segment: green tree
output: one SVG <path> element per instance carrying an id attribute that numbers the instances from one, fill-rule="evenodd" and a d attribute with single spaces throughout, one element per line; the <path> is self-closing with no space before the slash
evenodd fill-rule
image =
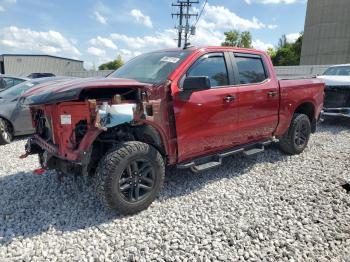
<path id="1" fill-rule="evenodd" d="M 225 46 L 230 46 L 247 48 L 251 48 L 252 46 L 252 38 L 251 33 L 247 31 L 241 32 L 237 30 L 232 30 L 224 33 L 225 37 L 225 41 L 220 45 Z"/>
<path id="2" fill-rule="evenodd" d="M 286 35 L 284 34 L 285 35 L 281 35 L 283 36 L 279 39 L 278 48 L 282 48 L 286 47 L 286 46 L 288 43 Z"/>
<path id="3" fill-rule="evenodd" d="M 267 52 L 268 55 L 272 58 L 276 56 L 276 50 L 273 48 L 268 48 L 266 52 Z"/>
<path id="4" fill-rule="evenodd" d="M 124 63 L 120 55 L 118 55 L 117 59 L 113 60 L 113 61 L 102 64 L 98 67 L 100 71 L 101 70 L 115 70 L 121 67 Z"/>
<path id="5" fill-rule="evenodd" d="M 293 43 L 288 43 L 286 36 L 284 34 L 280 39 L 278 44 L 278 48 L 275 50 L 273 49 L 267 50 L 268 53 L 271 57 L 272 61 L 275 66 L 286 66 L 299 65 L 300 63 L 301 50 L 302 46 L 303 34 L 301 34 L 301 36 Z"/>
<path id="6" fill-rule="evenodd" d="M 252 36 L 250 32 L 249 31 L 245 31 L 241 33 L 241 47 L 248 48 L 252 48 Z"/>
<path id="7" fill-rule="evenodd" d="M 232 31 L 224 32 L 225 37 L 225 41 L 220 45 L 224 46 L 239 46 L 240 40 L 240 32 L 236 30 Z"/>

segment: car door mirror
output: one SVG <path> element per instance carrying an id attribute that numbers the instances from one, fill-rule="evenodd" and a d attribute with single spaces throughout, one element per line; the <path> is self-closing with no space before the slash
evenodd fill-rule
<path id="1" fill-rule="evenodd" d="M 211 87 L 210 79 L 206 76 L 188 76 L 190 77 L 186 77 L 183 83 L 183 90 L 186 91 L 197 91 L 210 89 Z"/>

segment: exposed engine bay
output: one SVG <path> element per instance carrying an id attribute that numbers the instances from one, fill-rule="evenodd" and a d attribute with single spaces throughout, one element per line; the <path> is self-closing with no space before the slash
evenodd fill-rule
<path id="1" fill-rule="evenodd" d="M 160 96 L 167 96 L 168 86 L 160 86 L 157 93 L 152 93 L 152 88 L 138 86 L 134 87 L 100 88 L 82 89 L 78 99 L 46 104 L 31 105 L 32 118 L 36 133 L 27 141 L 26 152 L 23 157 L 30 154 L 39 154 L 40 163 L 43 169 L 52 169 L 64 174 L 81 174 L 85 175 L 95 172 L 101 156 L 119 143 L 125 141 L 144 141 L 156 147 L 160 152 L 164 152 L 167 145 L 163 145 L 159 131 L 169 127 L 169 122 L 163 115 L 168 115 L 167 104 L 161 104 Z"/>

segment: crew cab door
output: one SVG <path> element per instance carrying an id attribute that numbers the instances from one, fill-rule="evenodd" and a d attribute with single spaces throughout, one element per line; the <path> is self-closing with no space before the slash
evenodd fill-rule
<path id="1" fill-rule="evenodd" d="M 270 137 L 271 137 L 278 124 L 279 100 L 279 89 L 278 84 L 272 75 L 272 72 L 269 72 L 266 62 L 263 56 L 253 54 L 235 53 L 231 52 L 230 55 L 233 60 L 234 71 L 237 81 L 236 85 L 237 89 L 237 101 L 235 106 L 238 108 L 238 126 L 239 132 L 237 132 L 236 137 L 240 144 L 244 144 Z"/>
<path id="2" fill-rule="evenodd" d="M 174 110 L 176 126 L 178 149 L 178 157 L 179 161 L 183 161 L 195 157 L 213 152 L 223 148 L 230 147 L 235 144 L 233 132 L 237 127 L 238 113 L 235 102 L 237 89 L 233 86 L 234 82 L 231 61 L 228 54 L 221 52 L 216 53 L 208 53 L 198 58 L 189 68 L 179 83 L 179 91 L 174 96 Z M 182 90 L 182 85 L 184 78 L 190 76 L 206 76 L 210 79 L 211 85 L 211 89 L 190 92 Z"/>

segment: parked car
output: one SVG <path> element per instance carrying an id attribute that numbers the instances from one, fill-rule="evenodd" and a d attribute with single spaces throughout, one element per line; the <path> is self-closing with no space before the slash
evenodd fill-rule
<path id="1" fill-rule="evenodd" d="M 324 108 L 322 115 L 328 117 L 345 117 L 350 118 L 350 64 L 346 64 L 340 65 L 333 66 L 327 69 L 324 74 L 317 77 L 324 80 L 326 85 L 325 91 L 325 95 Z"/>
<path id="2" fill-rule="evenodd" d="M 28 75 L 28 78 L 33 79 L 38 78 L 51 77 L 55 77 L 56 75 L 52 73 L 32 73 Z"/>
<path id="3" fill-rule="evenodd" d="M 11 87 L 28 80 L 30 79 L 26 78 L 25 78 L 8 75 L 0 75 L 0 91 L 4 90 Z"/>
<path id="4" fill-rule="evenodd" d="M 32 117 L 36 130 L 34 135 L 28 140 L 24 157 L 29 154 L 38 154 L 42 168 L 38 173 L 50 169 L 57 170 L 59 174 L 96 175 L 98 194 L 109 207 L 123 214 L 133 214 L 147 208 L 153 201 L 163 185 L 166 165 L 175 165 L 179 168 L 190 168 L 194 173 L 221 165 L 222 158 L 240 153 L 249 156 L 263 151 L 267 145 L 278 141 L 281 149 L 288 154 L 301 154 L 306 147 L 311 133 L 315 132 L 316 124 L 323 106 L 324 82 L 318 79 L 288 80 L 277 80 L 270 58 L 265 52 L 255 50 L 226 47 L 205 47 L 203 48 L 173 49 L 144 54 L 133 59 L 104 79 L 79 80 L 74 83 L 65 83 L 57 84 L 49 90 L 33 92 L 28 98 L 31 104 Z"/>
<path id="5" fill-rule="evenodd" d="M 51 85 L 64 80 L 68 78 L 54 78 L 47 78 L 37 79 L 26 81 L 0 92 L 0 145 L 6 144 L 10 143 L 15 136 L 23 135 L 32 134 L 35 130 L 32 125 L 29 107 L 24 98 L 22 94 L 31 89 L 39 87 L 43 88 L 47 87 L 43 84 L 50 82 Z"/>

